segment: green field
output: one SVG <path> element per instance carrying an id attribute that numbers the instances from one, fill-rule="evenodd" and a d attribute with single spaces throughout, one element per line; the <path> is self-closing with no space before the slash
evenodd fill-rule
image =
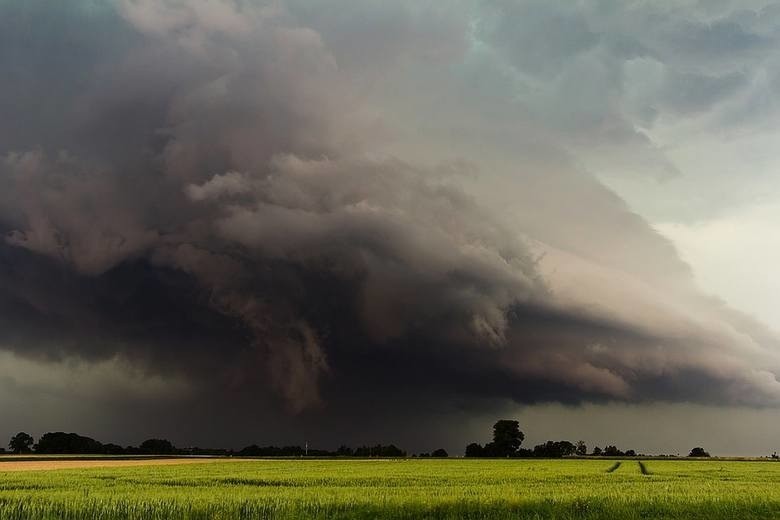
<path id="1" fill-rule="evenodd" d="M 780 518 L 780 463 L 728 461 L 644 461 L 645 473 L 636 460 L 488 460 L 464 459 L 434 460 L 405 459 L 399 460 L 265 460 L 182 465 L 19 472 L 0 472 L 0 519 L 106 519 L 363 518 L 595 518 L 603 519 L 642 518 Z"/>

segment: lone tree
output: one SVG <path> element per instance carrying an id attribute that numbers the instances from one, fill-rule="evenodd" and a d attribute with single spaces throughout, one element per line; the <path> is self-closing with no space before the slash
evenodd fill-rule
<path id="1" fill-rule="evenodd" d="M 690 452 L 688 456 L 689 457 L 710 457 L 710 454 L 701 447 L 694 447 Z"/>
<path id="2" fill-rule="evenodd" d="M 9 447 L 13 453 L 19 454 L 24 453 L 30 453 L 33 445 L 34 441 L 33 437 L 28 434 L 24 432 L 19 432 L 11 438 L 9 443 Z"/>
<path id="3" fill-rule="evenodd" d="M 524 434 L 519 428 L 519 422 L 515 420 L 499 420 L 494 424 L 493 431 L 493 441 L 490 445 L 489 451 L 492 456 L 501 457 L 510 457 L 516 455 L 518 450 L 524 439 Z"/>

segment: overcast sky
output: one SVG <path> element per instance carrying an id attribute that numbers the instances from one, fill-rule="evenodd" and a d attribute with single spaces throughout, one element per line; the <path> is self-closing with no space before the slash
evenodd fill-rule
<path id="1" fill-rule="evenodd" d="M 166 436 L 180 445 L 223 446 L 305 442 L 327 448 L 344 443 L 396 442 L 413 451 L 444 446 L 457 454 L 468 440 L 485 440 L 495 418 L 519 417 L 530 444 L 555 437 L 673 454 L 701 444 L 718 454 L 766 454 L 780 448 L 780 235 L 780 162 L 774 153 L 780 143 L 780 3 L 764 1 L 576 1 L 128 0 L 0 1 L 0 295 L 0 437 L 20 431 L 70 430 L 111 442 L 136 443 L 149 436 Z"/>

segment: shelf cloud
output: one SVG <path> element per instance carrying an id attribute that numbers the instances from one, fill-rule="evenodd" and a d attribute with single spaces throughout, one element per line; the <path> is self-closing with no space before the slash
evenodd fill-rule
<path id="1" fill-rule="evenodd" d="M 763 323 L 707 294 L 673 246 L 597 175 L 651 177 L 656 183 L 682 174 L 644 130 L 658 120 L 690 118 L 725 129 L 763 123 L 748 112 L 759 109 L 753 67 L 764 62 L 779 33 L 757 10 L 636 4 L 623 2 L 614 11 L 601 2 L 487 1 L 444 10 L 437 2 L 290 2 L 126 0 L 101 4 L 84 1 L 57 4 L 34 0 L 0 5 L 0 113 L 0 345 L 9 364 L 96 368 L 90 391 L 118 400 L 230 401 L 264 416 L 303 421 L 326 412 L 344 420 L 356 409 L 413 416 L 432 410 L 482 411 L 492 403 L 693 403 L 763 408 L 780 405 L 780 337 Z M 107 370 L 126 374 L 117 384 L 105 384 Z M 152 382 L 136 395 L 126 388 Z"/>

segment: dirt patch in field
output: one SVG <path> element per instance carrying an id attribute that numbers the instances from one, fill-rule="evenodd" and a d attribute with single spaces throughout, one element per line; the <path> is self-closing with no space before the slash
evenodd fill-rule
<path id="1" fill-rule="evenodd" d="M 160 458 L 156 459 L 118 460 L 48 460 L 32 461 L 28 460 L 20 461 L 0 461 L 0 472 L 11 471 L 46 471 L 66 469 L 96 468 L 109 467 L 125 467 L 155 465 L 178 465 L 238 461 L 237 459 L 214 458 Z"/>

